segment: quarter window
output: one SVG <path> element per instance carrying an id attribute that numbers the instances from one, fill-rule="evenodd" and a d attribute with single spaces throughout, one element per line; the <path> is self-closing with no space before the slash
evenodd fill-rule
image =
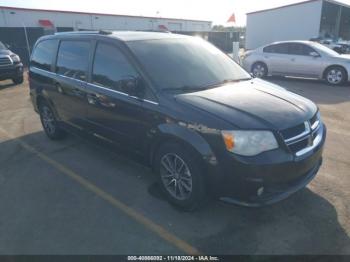
<path id="1" fill-rule="evenodd" d="M 96 49 L 93 67 L 92 78 L 92 83 L 105 87 L 118 91 L 122 92 L 127 93 L 127 90 L 124 90 L 125 80 L 135 78 L 139 78 L 138 74 L 131 64 L 129 63 L 127 59 L 121 52 L 118 48 L 112 45 L 103 43 L 99 43 Z"/>
<path id="2" fill-rule="evenodd" d="M 82 41 L 73 41 L 63 40 L 60 45 L 58 54 L 56 72 L 59 74 L 69 77 L 85 81 L 86 79 L 86 74 L 88 67 L 89 56 L 90 48 L 90 42 Z"/>
<path id="3" fill-rule="evenodd" d="M 31 65 L 40 69 L 48 71 L 51 71 L 51 67 L 53 60 L 53 59 L 56 54 L 58 40 L 45 40 L 40 42 L 39 42 L 35 49 L 34 48 L 33 54 L 31 58 Z"/>

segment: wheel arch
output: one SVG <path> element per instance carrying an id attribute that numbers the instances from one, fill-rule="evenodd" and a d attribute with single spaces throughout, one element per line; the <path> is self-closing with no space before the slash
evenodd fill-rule
<path id="1" fill-rule="evenodd" d="M 343 65 L 337 64 L 333 64 L 328 66 L 324 69 L 324 70 L 322 74 L 322 79 L 326 79 L 326 74 L 328 70 L 334 67 L 339 67 L 343 69 L 345 71 L 346 75 L 346 82 L 348 79 L 349 73 L 347 69 Z"/>
<path id="2" fill-rule="evenodd" d="M 205 164 L 216 164 L 216 159 L 215 155 L 210 146 L 205 139 L 196 132 L 184 127 L 174 124 L 163 124 L 158 127 L 157 137 L 156 135 L 152 140 L 148 147 L 149 162 L 151 166 L 153 166 L 156 154 L 162 144 L 172 142 L 182 145 L 186 147 L 201 161 Z"/>

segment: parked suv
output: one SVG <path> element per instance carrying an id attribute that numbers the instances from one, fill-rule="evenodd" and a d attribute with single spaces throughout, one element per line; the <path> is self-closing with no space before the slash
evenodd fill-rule
<path id="1" fill-rule="evenodd" d="M 66 132 L 78 129 L 143 155 L 148 161 L 157 175 L 159 184 L 170 202 L 188 210 L 198 207 L 211 195 L 233 203 L 249 206 L 258 206 L 272 203 L 285 198 L 308 184 L 315 176 L 322 162 L 322 151 L 326 136 L 326 130 L 317 107 L 313 102 L 260 79 L 254 79 L 229 57 L 207 42 L 198 38 L 174 34 L 142 32 L 81 32 L 77 33 L 63 33 L 40 38 L 36 44 L 31 59 L 29 72 L 31 97 L 35 110 L 39 112 L 44 130 L 50 139 L 61 139 Z"/>
<path id="2" fill-rule="evenodd" d="M 10 50 L 9 50 L 7 46 L 1 42 L 0 43 L 0 80 L 5 80 L 10 79 L 16 84 L 21 84 L 23 81 L 23 64 L 22 64 L 19 56 L 14 53 Z"/>

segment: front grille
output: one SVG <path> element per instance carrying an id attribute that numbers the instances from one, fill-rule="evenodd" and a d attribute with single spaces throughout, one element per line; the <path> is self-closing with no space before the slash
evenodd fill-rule
<path id="1" fill-rule="evenodd" d="M 6 56 L 4 57 L 0 57 L 0 66 L 7 66 L 12 65 L 12 59 L 11 61 L 10 57 Z"/>
<path id="2" fill-rule="evenodd" d="M 312 118 L 305 122 L 293 127 L 280 131 L 280 135 L 281 134 L 286 144 L 292 153 L 296 154 L 297 156 L 303 154 L 305 151 L 305 149 L 310 149 L 313 145 L 314 140 L 319 143 L 320 139 L 320 134 L 322 138 L 322 129 L 320 132 L 320 119 L 319 114 L 315 114 Z"/>
<path id="3" fill-rule="evenodd" d="M 296 153 L 303 149 L 307 147 L 309 142 L 309 138 L 307 137 L 302 140 L 295 143 L 289 145 L 289 149 L 294 153 Z"/>
<path id="4" fill-rule="evenodd" d="M 281 133 L 284 139 L 286 140 L 296 136 L 304 132 L 305 131 L 305 127 L 304 123 L 301 124 L 294 127 L 282 130 Z"/>

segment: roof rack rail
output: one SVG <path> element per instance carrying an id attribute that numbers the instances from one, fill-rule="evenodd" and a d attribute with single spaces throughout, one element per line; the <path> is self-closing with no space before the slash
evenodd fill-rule
<path id="1" fill-rule="evenodd" d="M 106 30 L 92 31 L 87 31 L 83 30 L 81 31 L 76 31 L 60 32 L 56 32 L 55 35 L 68 34 L 96 34 L 109 35 L 113 33 L 114 32 Z"/>
<path id="2" fill-rule="evenodd" d="M 112 34 L 112 31 L 106 30 L 99 30 L 98 32 L 99 34 L 108 35 Z"/>

